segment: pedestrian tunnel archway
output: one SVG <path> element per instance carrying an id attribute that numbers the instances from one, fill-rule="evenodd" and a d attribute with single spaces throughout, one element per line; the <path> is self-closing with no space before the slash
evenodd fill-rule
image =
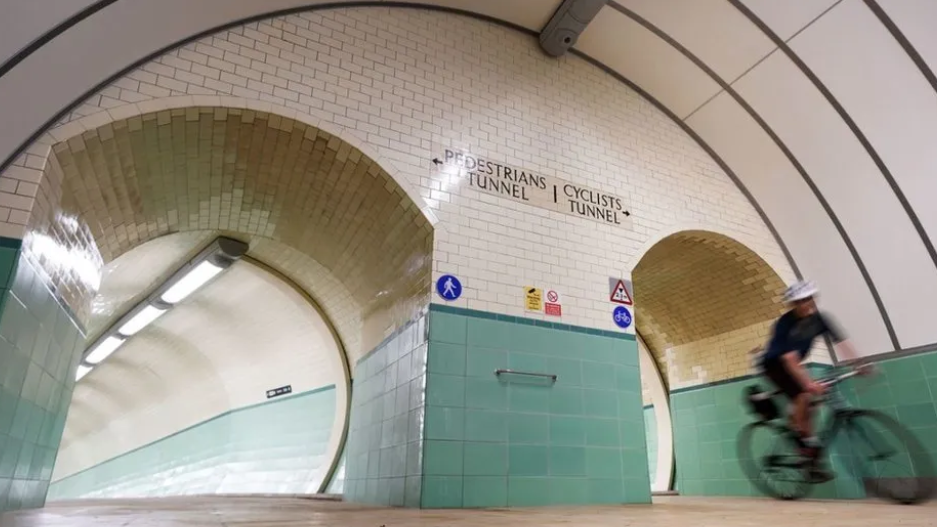
<path id="1" fill-rule="evenodd" d="M 747 418 L 740 393 L 753 374 L 751 349 L 764 344 L 773 323 L 784 310 L 780 300 L 785 284 L 774 270 L 752 250 L 727 236 L 707 231 L 689 230 L 675 233 L 660 240 L 645 253 L 633 270 L 635 301 L 641 307 L 636 327 L 647 358 L 642 366 L 651 473 L 655 475 L 655 467 L 675 462 L 675 489 L 684 494 L 731 494 L 750 495 L 749 484 L 740 471 L 736 455 L 735 437 Z M 814 359 L 828 363 L 824 350 L 814 351 Z M 672 439 L 673 450 L 655 448 L 670 445 Z"/>
<path id="2" fill-rule="evenodd" d="M 131 116 L 96 126 L 51 145 L 23 251 L 36 270 L 49 276 L 59 295 L 86 327 L 89 345 L 211 241 L 222 234 L 250 244 L 245 258 L 142 331 L 77 383 L 53 477 L 50 497 L 149 496 L 193 493 L 302 493 L 323 491 L 337 466 L 347 430 L 350 382 L 355 362 L 428 303 L 433 227 L 408 193 L 380 163 L 339 136 L 313 125 L 313 119 L 242 108 L 185 107 Z M 293 387 L 292 396 L 267 401 L 265 391 L 285 385 Z"/>

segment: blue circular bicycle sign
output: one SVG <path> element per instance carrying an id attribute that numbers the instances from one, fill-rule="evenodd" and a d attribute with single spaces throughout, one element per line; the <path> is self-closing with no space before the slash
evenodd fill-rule
<path id="1" fill-rule="evenodd" d="M 458 299 L 462 293 L 462 285 L 457 277 L 450 275 L 443 275 L 436 281 L 436 290 L 440 297 L 447 301 L 453 301 Z"/>
<path id="2" fill-rule="evenodd" d="M 622 306 L 617 306 L 613 311 L 613 319 L 616 325 L 622 329 L 626 329 L 631 326 L 633 320 L 632 316 L 630 312 L 626 307 Z"/>

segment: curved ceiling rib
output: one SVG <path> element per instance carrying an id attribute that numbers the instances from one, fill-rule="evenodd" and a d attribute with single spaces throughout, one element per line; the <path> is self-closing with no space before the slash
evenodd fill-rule
<path id="1" fill-rule="evenodd" d="M 901 46 L 915 64 L 932 87 L 937 93 L 937 76 L 904 33 L 876 0 L 864 0 L 865 3 Z"/>
<path id="2" fill-rule="evenodd" d="M 117 1 L 118 0 L 100 0 L 87 6 L 39 35 L 16 53 L 11 56 L 0 65 L 0 77 L 2 77 L 14 68 L 20 63 L 47 43 L 51 41 L 72 27 L 80 23 L 87 18 Z"/>
<path id="3" fill-rule="evenodd" d="M 902 349 L 899 340 L 880 294 L 867 268 L 845 228 L 820 190 L 802 165 L 787 146 L 775 132 L 744 98 L 735 91 L 733 87 L 697 56 L 661 29 L 643 17 L 614 0 L 611 0 L 607 5 L 638 23 L 677 50 L 711 78 L 744 109 L 771 139 L 800 175 L 824 210 L 843 241 L 868 288 L 879 313 L 892 345 L 897 350 Z"/>
<path id="4" fill-rule="evenodd" d="M 913 225 L 935 267 L 937 267 L 937 252 L 921 221 L 885 163 L 866 136 L 849 114 L 823 82 L 789 46 L 774 31 L 740 0 L 726 0 L 742 13 L 767 36 L 771 39 L 778 48 L 790 59 L 821 93 L 849 128 L 863 147 L 891 188 Z M 870 2 L 874 4 L 874 0 L 867 0 Z"/>

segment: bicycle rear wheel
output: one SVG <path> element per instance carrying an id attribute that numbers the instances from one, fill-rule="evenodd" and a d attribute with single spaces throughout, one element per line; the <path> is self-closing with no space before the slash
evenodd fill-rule
<path id="1" fill-rule="evenodd" d="M 782 426 L 766 422 L 756 422 L 745 426 L 740 432 L 737 446 L 738 458 L 744 472 L 754 486 L 764 494 L 781 500 L 795 500 L 805 497 L 811 490 L 812 486 L 807 470 L 806 460 L 800 455 L 796 444 L 791 438 L 789 430 Z"/>
<path id="2" fill-rule="evenodd" d="M 867 493 L 903 504 L 917 504 L 931 499 L 937 489 L 933 461 L 920 441 L 891 416 L 880 412 L 867 410 L 850 410 L 844 414 L 843 430 L 848 436 L 853 461 Z"/>

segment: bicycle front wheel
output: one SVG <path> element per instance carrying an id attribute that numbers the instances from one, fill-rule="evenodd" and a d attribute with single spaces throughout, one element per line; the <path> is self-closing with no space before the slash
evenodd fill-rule
<path id="1" fill-rule="evenodd" d="M 917 504 L 928 500 L 934 496 L 936 485 L 933 461 L 925 448 L 917 438 L 892 417 L 881 412 L 866 410 L 851 410 L 845 413 L 843 427 L 849 439 L 848 443 L 856 469 L 868 494 L 904 504 Z"/>
<path id="2" fill-rule="evenodd" d="M 805 497 L 810 491 L 812 486 L 808 477 L 804 458 L 797 451 L 796 443 L 791 439 L 789 430 L 782 426 L 767 422 L 756 422 L 746 425 L 740 432 L 737 445 L 737 455 L 743 471 L 750 481 L 760 492 L 775 498 L 785 500 L 795 500 Z"/>

